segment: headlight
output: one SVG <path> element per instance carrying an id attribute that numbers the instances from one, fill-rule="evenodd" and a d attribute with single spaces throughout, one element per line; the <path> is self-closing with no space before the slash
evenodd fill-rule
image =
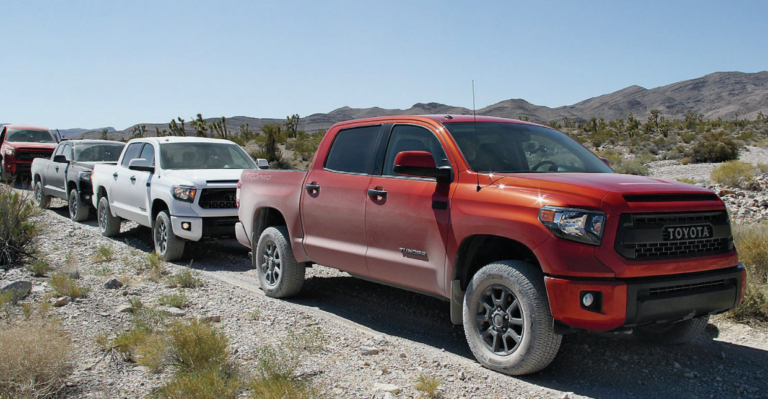
<path id="1" fill-rule="evenodd" d="M 89 182 L 91 181 L 92 173 L 90 172 L 80 172 L 79 175 L 79 179 L 83 181 Z"/>
<path id="2" fill-rule="evenodd" d="M 11 156 L 13 156 L 15 152 L 15 149 L 13 148 L 8 148 L 5 150 L 5 154 Z"/>
<path id="3" fill-rule="evenodd" d="M 195 187 L 183 186 L 174 186 L 172 189 L 172 194 L 175 199 L 181 201 L 186 202 L 193 203 L 196 195 L 197 190 Z"/>
<path id="4" fill-rule="evenodd" d="M 605 214 L 601 212 L 588 210 L 555 207 L 545 206 L 540 209 L 539 220 L 556 236 L 567 239 L 592 245 L 600 245 L 605 223 Z"/>

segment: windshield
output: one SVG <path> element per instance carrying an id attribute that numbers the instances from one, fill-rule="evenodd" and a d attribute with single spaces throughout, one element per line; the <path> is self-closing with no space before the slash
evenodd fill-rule
<path id="1" fill-rule="evenodd" d="M 528 125 L 504 123 L 461 123 L 446 123 L 445 126 L 454 138 L 470 166 L 475 172 L 494 173 L 566 173 L 570 172 L 591 173 L 613 173 L 613 171 L 597 157 L 588 150 L 564 134 L 549 128 Z"/>
<path id="2" fill-rule="evenodd" d="M 78 162 L 117 162 L 122 151 L 125 145 L 124 143 L 115 143 L 101 144 L 79 144 L 74 146 L 74 160 Z"/>
<path id="3" fill-rule="evenodd" d="M 244 150 L 235 144 L 202 142 L 195 143 L 175 143 L 161 144 L 160 159 L 162 168 L 168 170 L 209 169 L 256 169 L 256 164 Z"/>
<path id="4" fill-rule="evenodd" d="M 53 135 L 49 131 L 45 130 L 10 129 L 7 131 L 7 142 L 12 142 L 44 143 L 55 143 L 56 141 Z"/>

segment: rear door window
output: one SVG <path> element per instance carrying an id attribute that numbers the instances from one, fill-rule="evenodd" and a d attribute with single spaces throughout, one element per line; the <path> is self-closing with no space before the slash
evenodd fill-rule
<path id="1" fill-rule="evenodd" d="M 124 157 L 121 163 L 121 165 L 127 168 L 131 160 L 138 158 L 144 143 L 134 143 L 129 145 L 125 151 Z"/>
<path id="2" fill-rule="evenodd" d="M 347 173 L 364 174 L 370 173 L 373 162 L 375 149 L 378 136 L 381 126 L 377 125 L 342 130 L 337 134 L 327 156 L 325 164 L 325 168 L 331 171 Z"/>

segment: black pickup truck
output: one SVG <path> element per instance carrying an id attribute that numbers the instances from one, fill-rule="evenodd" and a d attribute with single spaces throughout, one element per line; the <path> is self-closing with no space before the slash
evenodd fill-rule
<path id="1" fill-rule="evenodd" d="M 86 220 L 90 211 L 92 190 L 91 175 L 93 168 L 96 164 L 116 164 L 126 143 L 101 140 L 76 140 L 59 142 L 50 159 L 40 158 L 33 161 L 31 168 L 31 172 L 34 195 L 34 200 L 39 207 L 47 207 L 52 196 L 68 201 L 68 208 L 71 219 L 78 222 Z"/>

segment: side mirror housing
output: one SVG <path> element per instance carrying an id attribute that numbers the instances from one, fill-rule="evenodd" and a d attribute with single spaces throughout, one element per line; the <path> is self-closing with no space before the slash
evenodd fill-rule
<path id="1" fill-rule="evenodd" d="M 599 157 L 600 160 L 605 164 L 610 167 L 610 163 L 608 159 L 604 157 Z"/>
<path id="2" fill-rule="evenodd" d="M 147 160 L 140 158 L 130 160 L 128 168 L 131 170 L 149 172 L 153 174 L 155 170 L 154 166 L 150 166 Z"/>
<path id="3" fill-rule="evenodd" d="M 449 167 L 438 168 L 431 154 L 425 151 L 404 151 L 397 154 L 394 163 L 394 172 L 400 174 L 412 176 L 435 178 L 438 183 L 448 183 L 452 181 L 452 169 Z"/>
<path id="4" fill-rule="evenodd" d="M 257 161 L 257 165 L 259 169 L 269 169 L 269 163 L 266 159 L 260 158 L 258 158 Z"/>
<path id="5" fill-rule="evenodd" d="M 56 163 L 67 163 L 69 162 L 65 156 L 63 155 L 55 155 L 53 159 L 53 162 Z"/>

